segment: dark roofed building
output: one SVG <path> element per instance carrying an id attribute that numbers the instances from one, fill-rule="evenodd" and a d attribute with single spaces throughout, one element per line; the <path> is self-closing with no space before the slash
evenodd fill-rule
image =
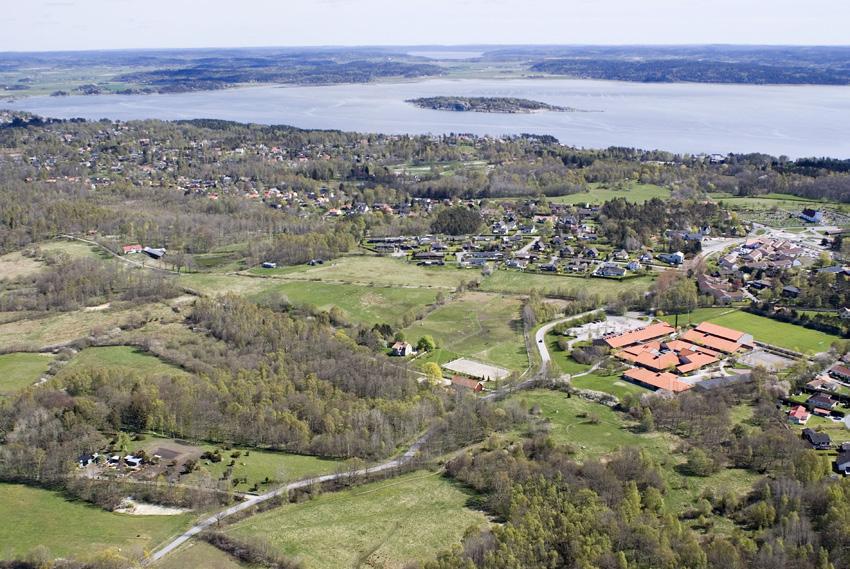
<path id="1" fill-rule="evenodd" d="M 807 428 L 802 431 L 802 436 L 815 450 L 828 450 L 831 445 L 831 440 L 828 434 L 815 431 L 809 428 Z"/>

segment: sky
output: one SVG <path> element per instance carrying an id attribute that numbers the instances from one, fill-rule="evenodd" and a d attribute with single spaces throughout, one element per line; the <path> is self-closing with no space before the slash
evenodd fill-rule
<path id="1" fill-rule="evenodd" d="M 4 23 L 0 41 L 0 51 L 27 51 L 152 48 L 356 45 L 566 44 L 694 44 L 717 43 L 750 44 L 850 45 L 850 3 L 846 0 L 0 0 Z"/>

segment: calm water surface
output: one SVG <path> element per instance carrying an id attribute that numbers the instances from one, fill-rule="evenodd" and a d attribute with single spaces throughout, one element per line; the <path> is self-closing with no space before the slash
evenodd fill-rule
<path id="1" fill-rule="evenodd" d="M 0 106 L 59 118 L 164 119 L 212 118 L 269 124 L 287 124 L 299 127 L 387 133 L 440 133 L 459 132 L 495 135 L 529 133 L 553 135 L 565 144 L 586 147 L 625 146 L 695 153 L 762 152 L 777 155 L 850 157 L 850 87 L 677 84 L 646 84 L 583 80 L 525 79 L 519 80 L 435 79 L 398 83 L 322 86 L 268 86 L 167 95 L 32 97 L 10 103 L 0 101 Z M 441 95 L 519 97 L 596 112 L 546 113 L 519 115 L 450 112 L 421 109 L 404 102 L 408 98 Z"/>

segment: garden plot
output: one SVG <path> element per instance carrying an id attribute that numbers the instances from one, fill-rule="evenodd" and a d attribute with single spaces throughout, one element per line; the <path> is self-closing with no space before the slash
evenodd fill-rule
<path id="1" fill-rule="evenodd" d="M 500 380 L 510 376 L 510 370 L 464 358 L 459 358 L 443 365 L 444 369 L 479 379 Z"/>

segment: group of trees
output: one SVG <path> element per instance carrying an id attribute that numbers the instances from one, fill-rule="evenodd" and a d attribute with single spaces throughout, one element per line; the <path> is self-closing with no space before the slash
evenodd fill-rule
<path id="1" fill-rule="evenodd" d="M 666 500 L 670 489 L 662 468 L 649 454 L 634 448 L 624 448 L 601 461 L 589 459 L 580 464 L 573 460 L 570 447 L 557 445 L 545 434 L 537 434 L 519 444 L 494 437 L 476 450 L 461 454 L 446 464 L 447 474 L 483 493 L 483 507 L 505 523 L 467 534 L 464 541 L 426 565 L 429 569 L 590 567 L 619 568 L 720 568 L 727 569 L 793 567 L 817 569 L 849 566 L 850 558 L 847 551 L 850 480 L 830 478 L 829 461 L 804 445 L 796 435 L 784 428 L 784 418 L 773 408 L 775 379 L 760 373 L 753 386 L 704 395 L 690 392 L 676 398 L 654 397 L 625 401 L 625 407 L 647 429 L 663 429 L 683 437 L 686 459 L 680 470 L 688 476 L 708 476 L 722 468 L 735 467 L 768 474 L 747 493 L 721 488 L 704 492 L 692 510 L 675 514 Z M 744 400 L 756 406 L 755 425 L 735 425 L 729 418 L 728 409 Z M 726 518 L 736 527 L 730 532 L 701 534 L 700 528 L 712 527 L 711 516 Z"/>
<path id="2" fill-rule="evenodd" d="M 116 263 L 109 263 L 89 258 L 73 259 L 65 257 L 32 277 L 21 277 L 13 281 L 0 281 L 0 310 L 48 310 L 67 311 L 117 299 L 147 301 L 164 299 L 177 296 L 180 291 L 173 277 L 160 273 L 125 267 Z"/>

